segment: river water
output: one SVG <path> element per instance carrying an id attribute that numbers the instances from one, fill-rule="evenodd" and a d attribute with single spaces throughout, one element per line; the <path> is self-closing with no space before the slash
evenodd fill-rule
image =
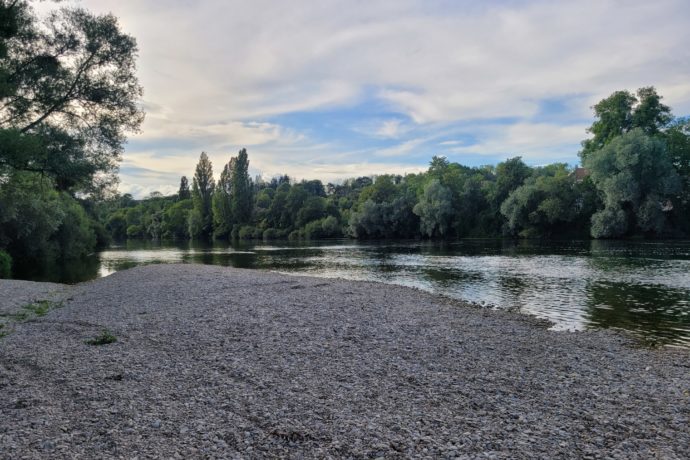
<path id="1" fill-rule="evenodd" d="M 444 243 L 420 242 L 358 242 L 345 240 L 324 242 L 236 244 L 221 243 L 205 244 L 192 242 L 170 243 L 131 241 L 99 253 L 91 262 L 75 267 L 63 267 L 62 273 L 49 276 L 53 281 L 74 282 L 102 276 L 137 265 L 153 263 L 200 263 L 245 268 L 263 269 L 330 278 L 377 281 L 415 287 L 456 298 L 503 308 L 511 308 L 553 321 L 554 329 L 565 330 L 611 327 L 626 329 L 652 345 L 690 347 L 690 241 L 571 241 L 549 242 L 493 240 L 466 240 Z"/>

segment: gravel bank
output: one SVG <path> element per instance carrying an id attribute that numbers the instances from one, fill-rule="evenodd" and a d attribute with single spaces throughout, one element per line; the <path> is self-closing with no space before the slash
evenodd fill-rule
<path id="1" fill-rule="evenodd" d="M 22 306 L 41 300 L 47 300 L 57 302 L 64 300 L 70 291 L 70 287 L 65 285 L 53 283 L 45 283 L 17 280 L 4 280 L 0 279 L 0 315 L 4 315 L 14 313 L 20 310 Z"/>
<path id="2" fill-rule="evenodd" d="M 70 288 L 63 307 L 15 327 L 0 343 L 0 458 L 216 458 L 311 457 L 394 458 L 420 457 L 437 458 L 686 458 L 690 441 L 690 356 L 687 351 L 636 349 L 627 338 L 611 333 L 560 333 L 538 327 L 535 320 L 521 315 L 470 308 L 420 291 L 381 284 L 309 278 L 201 265 L 159 265 L 139 267 Z M 106 328 L 114 333 L 118 341 L 101 347 L 84 343 Z M 7 281 L 0 282 L 1 302 L 7 302 Z"/>

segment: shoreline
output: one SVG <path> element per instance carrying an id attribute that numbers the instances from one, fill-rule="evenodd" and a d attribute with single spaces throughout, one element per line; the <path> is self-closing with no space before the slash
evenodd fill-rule
<path id="1" fill-rule="evenodd" d="M 202 456 L 415 457 L 493 456 L 497 458 L 610 456 L 682 458 L 690 441 L 690 369 L 688 349 L 642 349 L 618 331 L 561 332 L 539 327 L 540 319 L 524 314 L 468 306 L 460 301 L 414 289 L 379 283 L 328 279 L 194 264 L 141 266 L 73 286 L 24 284 L 24 298 L 19 299 L 4 288 L 19 281 L 1 281 L 0 313 L 7 313 L 12 297 L 14 309 L 33 291 L 36 296 L 52 295 L 62 306 L 14 325 L 14 331 L 0 340 L 0 387 L 6 396 L 0 402 L 0 458 L 45 456 L 58 457 Z M 98 347 L 86 344 L 106 328 L 118 341 Z"/>

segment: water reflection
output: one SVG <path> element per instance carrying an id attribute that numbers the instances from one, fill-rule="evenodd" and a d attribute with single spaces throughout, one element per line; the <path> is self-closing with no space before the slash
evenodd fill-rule
<path id="1" fill-rule="evenodd" d="M 615 327 L 627 329 L 650 343 L 667 344 L 690 347 L 690 241 L 645 242 L 595 241 L 558 241 L 554 242 L 497 240 L 466 240 L 442 244 L 430 242 L 360 242 L 343 241 L 259 244 L 243 243 L 238 244 L 193 242 L 153 242 L 131 241 L 113 247 L 84 263 L 54 268 L 33 278 L 71 283 L 102 276 L 138 265 L 154 263 L 199 263 L 246 268 L 254 268 L 325 277 L 378 281 L 415 287 L 457 298 L 494 305 L 498 308 L 515 308 L 553 321 L 556 329 L 580 329 L 592 327 Z"/>

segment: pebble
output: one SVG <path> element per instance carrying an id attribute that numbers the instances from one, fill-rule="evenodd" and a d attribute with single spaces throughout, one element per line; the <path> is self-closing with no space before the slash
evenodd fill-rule
<path id="1" fill-rule="evenodd" d="M 276 458 L 641 458 L 684 458 L 690 439 L 690 399 L 681 394 L 690 387 L 688 350 L 646 350 L 612 331 L 568 333 L 551 331 L 529 316 L 480 308 L 408 288 L 373 283 L 322 279 L 224 267 L 170 264 L 139 267 L 72 287 L 0 280 L 0 312 L 9 311 L 28 296 L 50 293 L 66 300 L 63 307 L 20 327 L 0 341 L 0 454 L 15 458 Z M 98 348 L 83 343 L 107 328 L 118 341 Z"/>

